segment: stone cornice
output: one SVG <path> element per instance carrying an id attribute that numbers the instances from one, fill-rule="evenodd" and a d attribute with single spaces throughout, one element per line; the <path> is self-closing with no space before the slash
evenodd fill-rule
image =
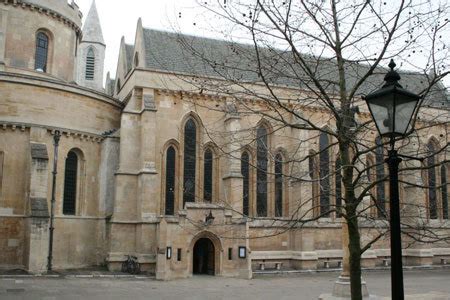
<path id="1" fill-rule="evenodd" d="M 58 12 L 46 7 L 20 0 L 2 0 L 0 3 L 7 5 L 12 5 L 15 7 L 20 7 L 24 9 L 29 9 L 36 12 L 47 15 L 74 29 L 77 34 L 81 35 L 82 31 L 81 27 L 72 20 Z M 81 16 L 82 18 L 81 12 L 78 11 L 78 8 L 72 8 L 77 10 L 76 12 L 80 19 L 80 25 L 81 23 Z M 69 8 L 69 4 L 68 5 Z"/>
<path id="2" fill-rule="evenodd" d="M 69 137 L 78 138 L 82 140 L 100 143 L 107 137 L 100 134 L 89 132 L 80 131 L 71 129 L 50 126 L 39 124 L 25 123 L 21 123 L 5 121 L 0 120 L 0 129 L 5 130 L 10 129 L 14 131 L 19 130 L 23 132 L 32 127 L 35 127 L 47 129 L 53 136 L 55 132 L 58 129 L 63 137 Z"/>
<path id="3" fill-rule="evenodd" d="M 119 108 L 123 108 L 123 104 L 115 99 L 103 93 L 90 89 L 73 84 L 67 83 L 63 81 L 58 80 L 39 76 L 35 76 L 24 74 L 0 71 L 0 82 L 8 82 L 18 84 L 22 84 L 35 86 L 43 88 L 47 88 L 54 89 L 77 94 L 92 98 L 96 100 L 104 102 L 110 104 Z"/>

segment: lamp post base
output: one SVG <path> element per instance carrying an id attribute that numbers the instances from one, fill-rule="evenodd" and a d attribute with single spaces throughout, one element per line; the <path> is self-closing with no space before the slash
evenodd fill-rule
<path id="1" fill-rule="evenodd" d="M 339 276 L 338 280 L 335 282 L 332 294 L 323 294 L 319 296 L 319 300 L 351 300 L 350 277 L 344 276 Z M 369 295 L 367 287 L 366 282 L 362 281 L 361 284 L 363 299 L 368 299 L 372 300 L 381 299 L 378 297 Z"/>

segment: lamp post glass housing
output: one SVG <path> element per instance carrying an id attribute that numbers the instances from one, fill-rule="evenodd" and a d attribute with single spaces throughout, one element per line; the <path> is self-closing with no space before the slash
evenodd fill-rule
<path id="1" fill-rule="evenodd" d="M 398 168 L 402 160 L 399 156 L 397 150 L 394 149 L 396 138 L 402 138 L 409 134 L 414 128 L 414 124 L 413 117 L 419 107 L 418 105 L 421 97 L 406 90 L 398 83 L 400 76 L 394 69 L 396 64 L 391 60 L 389 67 L 391 69 L 385 77 L 386 84 L 380 89 L 365 97 L 367 104 L 380 136 L 385 136 L 390 138 L 390 148 L 386 162 L 389 167 L 389 178 L 390 186 L 389 203 L 390 213 L 389 217 L 390 229 L 391 269 L 391 289 L 392 299 L 400 300 L 404 300 L 402 256 L 401 231 L 398 178 Z"/>
<path id="2" fill-rule="evenodd" d="M 404 89 L 398 82 L 400 78 L 399 74 L 394 69 L 396 65 L 392 59 L 389 65 L 391 70 L 388 73 L 385 78 L 386 83 L 382 88 L 366 96 L 365 98 L 374 121 L 381 136 L 400 137 L 407 135 L 414 127 L 413 116 L 421 97 Z"/>

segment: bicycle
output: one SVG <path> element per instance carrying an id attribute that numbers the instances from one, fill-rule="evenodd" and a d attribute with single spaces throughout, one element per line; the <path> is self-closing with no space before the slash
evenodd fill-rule
<path id="1" fill-rule="evenodd" d="M 130 255 L 124 255 L 126 256 L 126 260 L 122 263 L 122 272 L 133 274 L 139 274 L 140 272 L 140 265 L 137 260 L 137 257 Z"/>

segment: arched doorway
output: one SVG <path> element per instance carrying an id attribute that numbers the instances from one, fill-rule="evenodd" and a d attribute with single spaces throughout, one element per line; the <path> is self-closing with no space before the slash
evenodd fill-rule
<path id="1" fill-rule="evenodd" d="M 215 248 L 211 240 L 207 238 L 200 238 L 195 244 L 193 250 L 193 274 L 215 275 Z"/>

